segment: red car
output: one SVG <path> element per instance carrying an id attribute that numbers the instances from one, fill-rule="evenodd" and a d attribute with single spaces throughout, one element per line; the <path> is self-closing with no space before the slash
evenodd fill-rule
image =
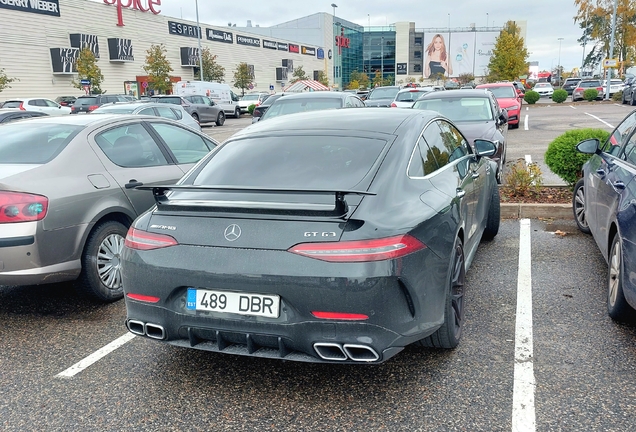
<path id="1" fill-rule="evenodd" d="M 522 98 L 518 93 L 513 83 L 509 82 L 503 82 L 501 83 L 493 83 L 477 85 L 476 88 L 480 89 L 484 88 L 490 90 L 496 98 L 501 108 L 506 109 L 508 113 L 508 124 L 510 128 L 519 128 L 520 114 L 522 102 Z"/>

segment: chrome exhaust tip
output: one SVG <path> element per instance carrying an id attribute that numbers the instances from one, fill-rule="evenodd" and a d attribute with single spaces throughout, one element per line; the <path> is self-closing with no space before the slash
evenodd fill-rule
<path id="1" fill-rule="evenodd" d="M 143 322 L 135 320 L 128 320 L 126 324 L 130 332 L 136 335 L 144 336 L 145 334 L 145 325 Z"/>
<path id="2" fill-rule="evenodd" d="M 145 334 L 150 338 L 161 340 L 165 339 L 166 335 L 166 333 L 163 327 L 159 325 L 150 323 L 146 323 L 145 328 Z"/>
<path id="3" fill-rule="evenodd" d="M 346 354 L 351 360 L 355 361 L 366 362 L 370 362 L 377 361 L 380 357 L 378 353 L 372 348 L 370 346 L 353 344 L 344 344 L 343 349 Z"/>
<path id="4" fill-rule="evenodd" d="M 347 360 L 347 356 L 343 350 L 342 345 L 335 343 L 315 343 L 313 346 L 315 350 L 320 357 L 325 360 L 338 361 L 343 361 Z"/>

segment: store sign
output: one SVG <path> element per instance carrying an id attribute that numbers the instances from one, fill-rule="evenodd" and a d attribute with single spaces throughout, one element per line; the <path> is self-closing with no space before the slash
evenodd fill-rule
<path id="1" fill-rule="evenodd" d="M 308 55 L 315 56 L 316 53 L 315 48 L 311 47 L 301 46 L 301 53 L 305 55 Z"/>
<path id="2" fill-rule="evenodd" d="M 300 49 L 299 45 L 292 44 L 288 44 L 289 50 L 289 52 L 295 53 L 299 53 L 300 51 Z"/>
<path id="3" fill-rule="evenodd" d="M 78 48 L 80 51 L 87 47 L 92 52 L 96 59 L 100 59 L 99 50 L 98 38 L 96 35 L 86 34 L 69 34 L 70 42 L 71 47 Z"/>
<path id="4" fill-rule="evenodd" d="M 277 50 L 277 42 L 263 39 L 263 48 L 274 49 L 272 50 Z"/>
<path id="5" fill-rule="evenodd" d="M 325 54 L 323 49 L 322 48 L 318 48 L 316 52 L 317 59 L 324 59 Z"/>
<path id="6" fill-rule="evenodd" d="M 344 36 L 344 28 L 341 28 L 341 35 L 335 37 L 336 45 L 338 48 L 339 55 L 343 54 L 342 53 L 342 48 L 350 48 L 350 39 Z"/>
<path id="7" fill-rule="evenodd" d="M 172 21 L 168 21 L 169 33 L 174 35 L 178 35 L 187 37 L 198 38 L 201 33 L 200 27 L 193 25 L 186 24 Z"/>
<path id="8" fill-rule="evenodd" d="M 0 0 L 0 8 L 33 13 L 55 16 L 60 16 L 59 7 L 59 0 Z"/>
<path id="9" fill-rule="evenodd" d="M 134 61 L 133 48 L 131 39 L 113 38 L 109 38 L 108 41 L 109 53 L 109 57 L 110 61 L 115 62 L 130 62 Z"/>
<path id="10" fill-rule="evenodd" d="M 161 6 L 161 0 L 103 0 L 104 3 L 108 5 L 116 5 L 117 9 L 117 13 L 118 21 L 117 26 L 124 26 L 123 19 L 122 9 L 125 8 L 133 10 L 137 10 L 141 12 L 147 12 L 149 11 L 156 15 L 162 12 L 154 7 Z"/>
<path id="11" fill-rule="evenodd" d="M 289 45 L 287 43 L 283 43 L 279 42 L 277 44 L 277 49 L 283 51 L 289 51 Z"/>
<path id="12" fill-rule="evenodd" d="M 208 40 L 227 43 L 233 43 L 233 34 L 230 32 L 221 31 L 213 29 L 207 28 L 206 31 L 206 36 Z"/>
<path id="13" fill-rule="evenodd" d="M 256 47 L 260 47 L 261 45 L 260 39 L 258 38 L 249 37 L 245 36 L 237 35 L 236 39 L 238 44 L 246 45 Z"/>
<path id="14" fill-rule="evenodd" d="M 77 73 L 76 63 L 79 53 L 79 49 L 75 48 L 50 48 L 51 60 L 53 72 L 55 74 L 68 74 Z"/>
<path id="15" fill-rule="evenodd" d="M 396 66 L 396 74 L 399 75 L 407 75 L 407 63 L 397 63 Z"/>
<path id="16" fill-rule="evenodd" d="M 180 47 L 181 67 L 198 67 L 199 63 L 199 52 L 198 48 L 194 47 Z"/>

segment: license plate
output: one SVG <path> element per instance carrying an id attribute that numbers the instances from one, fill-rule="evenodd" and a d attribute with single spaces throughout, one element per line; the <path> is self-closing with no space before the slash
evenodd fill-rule
<path id="1" fill-rule="evenodd" d="M 210 311 L 255 316 L 260 316 L 272 318 L 279 318 L 280 298 L 278 295 L 266 295 L 246 293 L 241 293 L 211 290 L 188 288 L 187 294 L 186 309 L 193 310 Z"/>

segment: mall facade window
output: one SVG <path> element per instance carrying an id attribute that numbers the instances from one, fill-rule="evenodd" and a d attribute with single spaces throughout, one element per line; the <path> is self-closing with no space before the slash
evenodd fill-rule
<path id="1" fill-rule="evenodd" d="M 394 26 L 387 26 L 383 27 L 371 27 L 369 31 L 365 32 L 364 37 L 364 69 L 371 81 L 375 75 L 376 71 L 381 71 L 384 79 L 391 77 L 395 79 L 395 70 L 396 34 Z"/>
<path id="2" fill-rule="evenodd" d="M 333 49 L 334 57 L 334 78 L 335 84 L 338 84 L 338 88 L 345 89 L 350 81 L 351 73 L 356 70 L 360 73 L 363 69 L 363 56 L 364 50 L 363 46 L 364 36 L 363 27 L 336 18 L 334 25 L 334 45 Z M 344 38 L 346 42 L 342 43 L 338 44 L 337 37 Z"/>

